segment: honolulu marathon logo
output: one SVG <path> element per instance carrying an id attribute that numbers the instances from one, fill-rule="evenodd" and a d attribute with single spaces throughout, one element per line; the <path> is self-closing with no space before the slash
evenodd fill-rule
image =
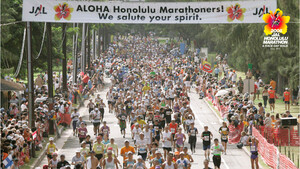
<path id="1" fill-rule="evenodd" d="M 287 25 L 286 25 L 290 20 L 290 16 L 283 16 L 283 12 L 279 9 L 275 9 L 277 10 L 273 13 L 271 10 L 270 13 L 268 13 L 263 15 L 263 19 L 267 24 L 264 28 L 264 32 L 266 36 L 264 37 L 263 46 L 264 47 L 278 48 L 281 47 L 288 47 L 288 37 L 282 36 L 281 37 L 281 33 L 282 35 L 286 34 L 287 30 Z"/>
<path id="2" fill-rule="evenodd" d="M 243 21 L 244 19 L 244 14 L 246 10 L 245 8 L 241 8 L 241 5 L 237 3 L 233 6 L 232 4 L 231 6 L 226 8 L 227 14 L 228 12 L 227 21 L 230 22 L 231 22 L 235 20 L 236 19 L 240 21 Z"/>
<path id="3" fill-rule="evenodd" d="M 55 20 L 61 20 L 62 18 L 66 20 L 70 20 L 71 18 L 71 13 L 73 12 L 73 8 L 70 8 L 68 4 L 66 3 L 62 3 L 64 4 L 59 4 L 55 6 L 54 7 L 55 12 L 56 12 L 55 16 Z"/>

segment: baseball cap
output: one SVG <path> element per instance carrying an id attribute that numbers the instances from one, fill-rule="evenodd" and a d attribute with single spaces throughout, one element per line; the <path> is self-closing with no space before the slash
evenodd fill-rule
<path id="1" fill-rule="evenodd" d="M 130 150 L 127 154 L 133 154 Z"/>
<path id="2" fill-rule="evenodd" d="M 138 160 L 142 159 L 142 156 L 140 154 L 137 158 Z"/>
<path id="3" fill-rule="evenodd" d="M 130 141 L 126 139 L 124 142 L 125 143 Z"/>
<path id="4" fill-rule="evenodd" d="M 49 141 L 54 141 L 54 139 L 55 138 L 51 137 L 50 136 Z"/>
<path id="5" fill-rule="evenodd" d="M 181 154 L 177 151 L 173 154 L 178 155 L 179 155 Z"/>

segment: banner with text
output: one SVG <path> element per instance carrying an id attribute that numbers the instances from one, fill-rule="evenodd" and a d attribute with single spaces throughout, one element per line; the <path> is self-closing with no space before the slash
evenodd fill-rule
<path id="1" fill-rule="evenodd" d="M 59 22 L 82 23 L 135 23 L 146 24 L 150 23 L 159 24 L 183 24 L 222 23 L 265 23 L 262 18 L 263 14 L 268 13 L 270 10 L 275 11 L 277 7 L 276 0 L 246 1 L 229 1 L 207 2 L 163 2 L 159 3 L 153 2 L 102 2 L 80 1 L 30 0 L 23 0 L 23 10 L 22 21 L 38 22 Z"/>

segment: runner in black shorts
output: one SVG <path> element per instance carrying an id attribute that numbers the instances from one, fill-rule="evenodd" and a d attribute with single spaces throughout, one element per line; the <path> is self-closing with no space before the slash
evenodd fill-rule
<path id="1" fill-rule="evenodd" d="M 221 135 L 221 141 L 224 148 L 224 154 L 226 154 L 227 146 L 228 139 L 229 129 L 227 126 L 226 122 L 223 122 L 223 126 L 219 128 L 219 132 Z"/>

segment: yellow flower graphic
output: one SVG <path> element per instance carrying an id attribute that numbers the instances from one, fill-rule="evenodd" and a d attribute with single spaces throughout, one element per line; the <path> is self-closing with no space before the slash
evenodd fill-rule
<path id="1" fill-rule="evenodd" d="M 287 32 L 287 25 L 286 25 L 289 21 L 290 20 L 290 16 L 282 16 L 283 12 L 279 9 L 275 9 L 277 10 L 273 13 L 271 10 L 270 13 L 266 14 L 263 15 L 263 19 L 267 24 L 264 28 L 264 33 L 267 35 L 271 35 L 273 31 L 271 30 L 280 30 L 281 33 L 284 34 Z"/>

